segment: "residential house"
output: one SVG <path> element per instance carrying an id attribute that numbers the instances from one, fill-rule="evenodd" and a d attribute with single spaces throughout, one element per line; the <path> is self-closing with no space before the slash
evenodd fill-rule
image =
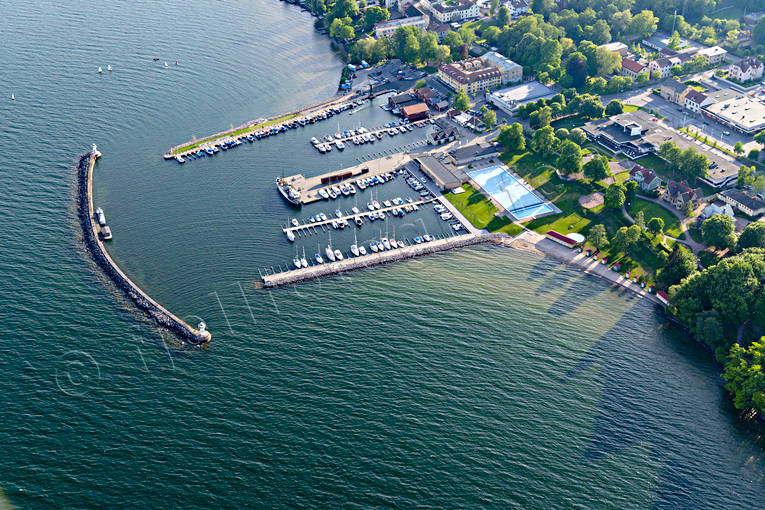
<path id="1" fill-rule="evenodd" d="M 636 80 L 638 75 L 642 72 L 646 71 L 646 66 L 640 63 L 628 58 L 622 58 L 622 74 Z"/>
<path id="2" fill-rule="evenodd" d="M 727 51 L 719 46 L 714 46 L 712 47 L 704 48 L 700 50 L 696 54 L 696 56 L 701 56 L 706 58 L 708 64 L 715 65 L 721 63 L 727 54 Z"/>
<path id="3" fill-rule="evenodd" d="M 652 191 L 658 188 L 661 184 L 661 180 L 652 169 L 648 169 L 640 165 L 636 165 L 629 171 L 629 180 L 632 180 L 638 183 L 639 190 L 648 191 Z"/>
<path id="4" fill-rule="evenodd" d="M 685 204 L 689 202 L 694 206 L 701 195 L 699 189 L 690 188 L 686 182 L 669 181 L 666 191 L 664 195 L 664 200 L 674 205 L 677 209 L 681 209 Z"/>
<path id="5" fill-rule="evenodd" d="M 761 78 L 763 75 L 763 64 L 757 58 L 751 57 L 746 57 L 730 66 L 728 76 L 729 78 L 743 83 Z"/>
<path id="6" fill-rule="evenodd" d="M 474 94 L 480 91 L 495 88 L 501 84 L 502 80 L 502 73 L 496 66 L 487 64 L 479 58 L 468 59 L 440 66 L 438 74 L 439 78 L 448 86 L 456 91 L 461 89 L 466 91 L 469 94 Z"/>
<path id="7" fill-rule="evenodd" d="M 530 8 L 530 2 L 527 0 L 507 0 L 500 5 L 506 6 L 512 19 L 514 19 L 524 14 L 529 12 Z"/>
<path id="8" fill-rule="evenodd" d="M 478 17 L 480 13 L 478 4 L 472 0 L 460 0 L 458 4 L 454 5 L 448 5 L 444 2 L 439 0 L 422 0 L 421 4 L 430 11 L 435 19 L 440 23 L 445 23 Z"/>
<path id="9" fill-rule="evenodd" d="M 439 42 L 443 42 L 445 35 L 449 32 L 450 28 L 447 24 L 442 24 L 435 22 L 431 22 L 427 29 L 428 31 L 433 32 L 438 36 Z"/>
<path id="10" fill-rule="evenodd" d="M 661 83 L 660 88 L 660 94 L 662 98 L 676 103 L 682 105 L 684 104 L 684 100 L 689 90 L 692 90 L 688 86 L 678 81 L 673 79 Z"/>
<path id="11" fill-rule="evenodd" d="M 700 111 L 703 107 L 713 103 L 715 101 L 705 94 L 694 89 L 690 88 L 687 92 L 684 99 L 684 108 L 696 113 Z"/>
<path id="12" fill-rule="evenodd" d="M 765 213 L 765 201 L 755 194 L 749 191 L 737 189 L 729 189 L 722 192 L 718 193 L 718 197 L 738 210 L 751 217 L 756 217 Z"/>
<path id="13" fill-rule="evenodd" d="M 502 83 L 516 83 L 522 81 L 523 67 L 504 56 L 494 51 L 490 51 L 482 55 L 480 58 L 485 64 L 494 66 L 498 68 L 502 74 Z"/>
<path id="14" fill-rule="evenodd" d="M 459 137 L 459 133 L 458 129 L 446 122 L 439 119 L 434 125 L 429 128 L 426 137 L 427 143 L 431 145 L 442 145 L 454 141 Z"/>
<path id="15" fill-rule="evenodd" d="M 674 64 L 669 60 L 671 59 L 665 57 L 657 59 L 651 61 L 648 66 L 648 71 L 650 75 L 655 71 L 659 71 L 662 79 L 671 76 L 671 69 Z"/>
<path id="16" fill-rule="evenodd" d="M 699 216 L 698 221 L 700 223 L 714 215 L 719 214 L 723 214 L 728 216 L 734 219 L 734 213 L 733 209 L 731 205 L 727 203 L 711 203 L 705 207 L 702 211 Z"/>

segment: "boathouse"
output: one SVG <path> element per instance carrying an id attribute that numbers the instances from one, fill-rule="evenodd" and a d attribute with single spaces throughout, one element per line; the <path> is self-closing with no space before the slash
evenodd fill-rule
<path id="1" fill-rule="evenodd" d="M 577 242 L 573 239 L 564 235 L 553 230 L 546 231 L 546 237 L 557 243 L 565 246 L 569 248 L 572 248 L 577 245 Z"/>

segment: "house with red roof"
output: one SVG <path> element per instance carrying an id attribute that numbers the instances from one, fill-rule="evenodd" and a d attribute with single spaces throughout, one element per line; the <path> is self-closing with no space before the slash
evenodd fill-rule
<path id="1" fill-rule="evenodd" d="M 625 57 L 622 61 L 622 74 L 630 77 L 634 80 L 636 80 L 638 75 L 646 70 L 646 67 L 642 64 L 638 62 L 631 59 Z"/>
<path id="2" fill-rule="evenodd" d="M 629 172 L 630 176 L 628 180 L 632 180 L 638 183 L 639 190 L 650 191 L 657 189 L 661 184 L 661 180 L 652 169 L 648 169 L 639 165 L 635 165 Z"/>

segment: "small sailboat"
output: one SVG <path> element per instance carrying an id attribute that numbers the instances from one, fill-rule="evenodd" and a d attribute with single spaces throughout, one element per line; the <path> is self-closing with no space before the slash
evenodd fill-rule
<path id="1" fill-rule="evenodd" d="M 331 233 L 329 236 L 329 241 L 327 246 L 325 249 L 325 256 L 326 254 L 328 260 L 334 262 L 336 259 L 334 252 L 331 246 Z"/>
<path id="2" fill-rule="evenodd" d="M 15 96 L 13 92 L 11 95 L 11 100 L 15 100 Z"/>
<path id="3" fill-rule="evenodd" d="M 358 248 L 359 251 L 361 256 L 367 255 L 367 253 L 366 248 L 362 245 L 358 246 Z"/>
<path id="4" fill-rule="evenodd" d="M 303 255 L 300 261 L 303 268 L 307 268 L 308 266 L 308 262 L 306 258 L 305 252 L 305 248 L 303 248 Z"/>
<path id="5" fill-rule="evenodd" d="M 335 258 L 338 260 L 343 260 L 344 258 L 342 253 L 339 249 L 335 249 L 334 252 Z"/>
<path id="6" fill-rule="evenodd" d="M 378 245 L 375 241 L 371 241 L 370 243 L 370 247 L 373 252 L 376 253 L 380 250 L 379 249 Z"/>
<path id="7" fill-rule="evenodd" d="M 164 65 L 165 68 L 169 67 L 167 62 L 165 60 Z"/>
<path id="8" fill-rule="evenodd" d="M 177 59 L 175 62 L 176 67 L 177 66 L 179 65 L 179 61 Z"/>
<path id="9" fill-rule="evenodd" d="M 318 250 L 316 254 L 315 255 L 315 259 L 317 264 L 322 264 L 324 263 L 324 259 L 322 257 L 320 253 L 320 246 L 321 245 L 317 244 L 317 248 Z"/>
<path id="10" fill-rule="evenodd" d="M 103 73 L 103 71 L 101 67 L 98 67 L 98 73 Z"/>
<path id="11" fill-rule="evenodd" d="M 293 263 L 296 269 L 300 269 L 302 266 L 301 261 L 296 250 L 296 256 L 293 260 Z"/>
<path id="12" fill-rule="evenodd" d="M 108 65 L 107 68 L 108 71 L 112 71 L 113 69 L 111 65 Z"/>
<path id="13" fill-rule="evenodd" d="M 351 246 L 350 249 L 352 254 L 357 257 L 361 255 L 360 254 L 358 247 L 356 234 L 354 232 L 354 242 Z"/>

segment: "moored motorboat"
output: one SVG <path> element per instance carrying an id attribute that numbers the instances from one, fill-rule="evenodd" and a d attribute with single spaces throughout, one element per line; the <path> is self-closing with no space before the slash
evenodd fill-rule
<path id="1" fill-rule="evenodd" d="M 280 193 L 288 202 L 294 206 L 299 207 L 301 206 L 301 193 L 295 188 L 291 185 L 285 181 L 278 177 L 277 176 L 276 181 L 277 187 Z"/>
<path id="2" fill-rule="evenodd" d="M 294 233 L 290 230 L 287 230 L 286 232 L 286 236 L 289 241 L 293 242 L 295 241 L 295 237 Z"/>
<path id="3" fill-rule="evenodd" d="M 339 249 L 335 249 L 334 252 L 335 258 L 338 260 L 343 260 L 344 258 L 344 257 L 342 253 Z"/>
<path id="4" fill-rule="evenodd" d="M 297 227 L 299 226 L 299 222 L 296 218 L 292 218 L 291 220 L 291 224 L 295 227 Z"/>

